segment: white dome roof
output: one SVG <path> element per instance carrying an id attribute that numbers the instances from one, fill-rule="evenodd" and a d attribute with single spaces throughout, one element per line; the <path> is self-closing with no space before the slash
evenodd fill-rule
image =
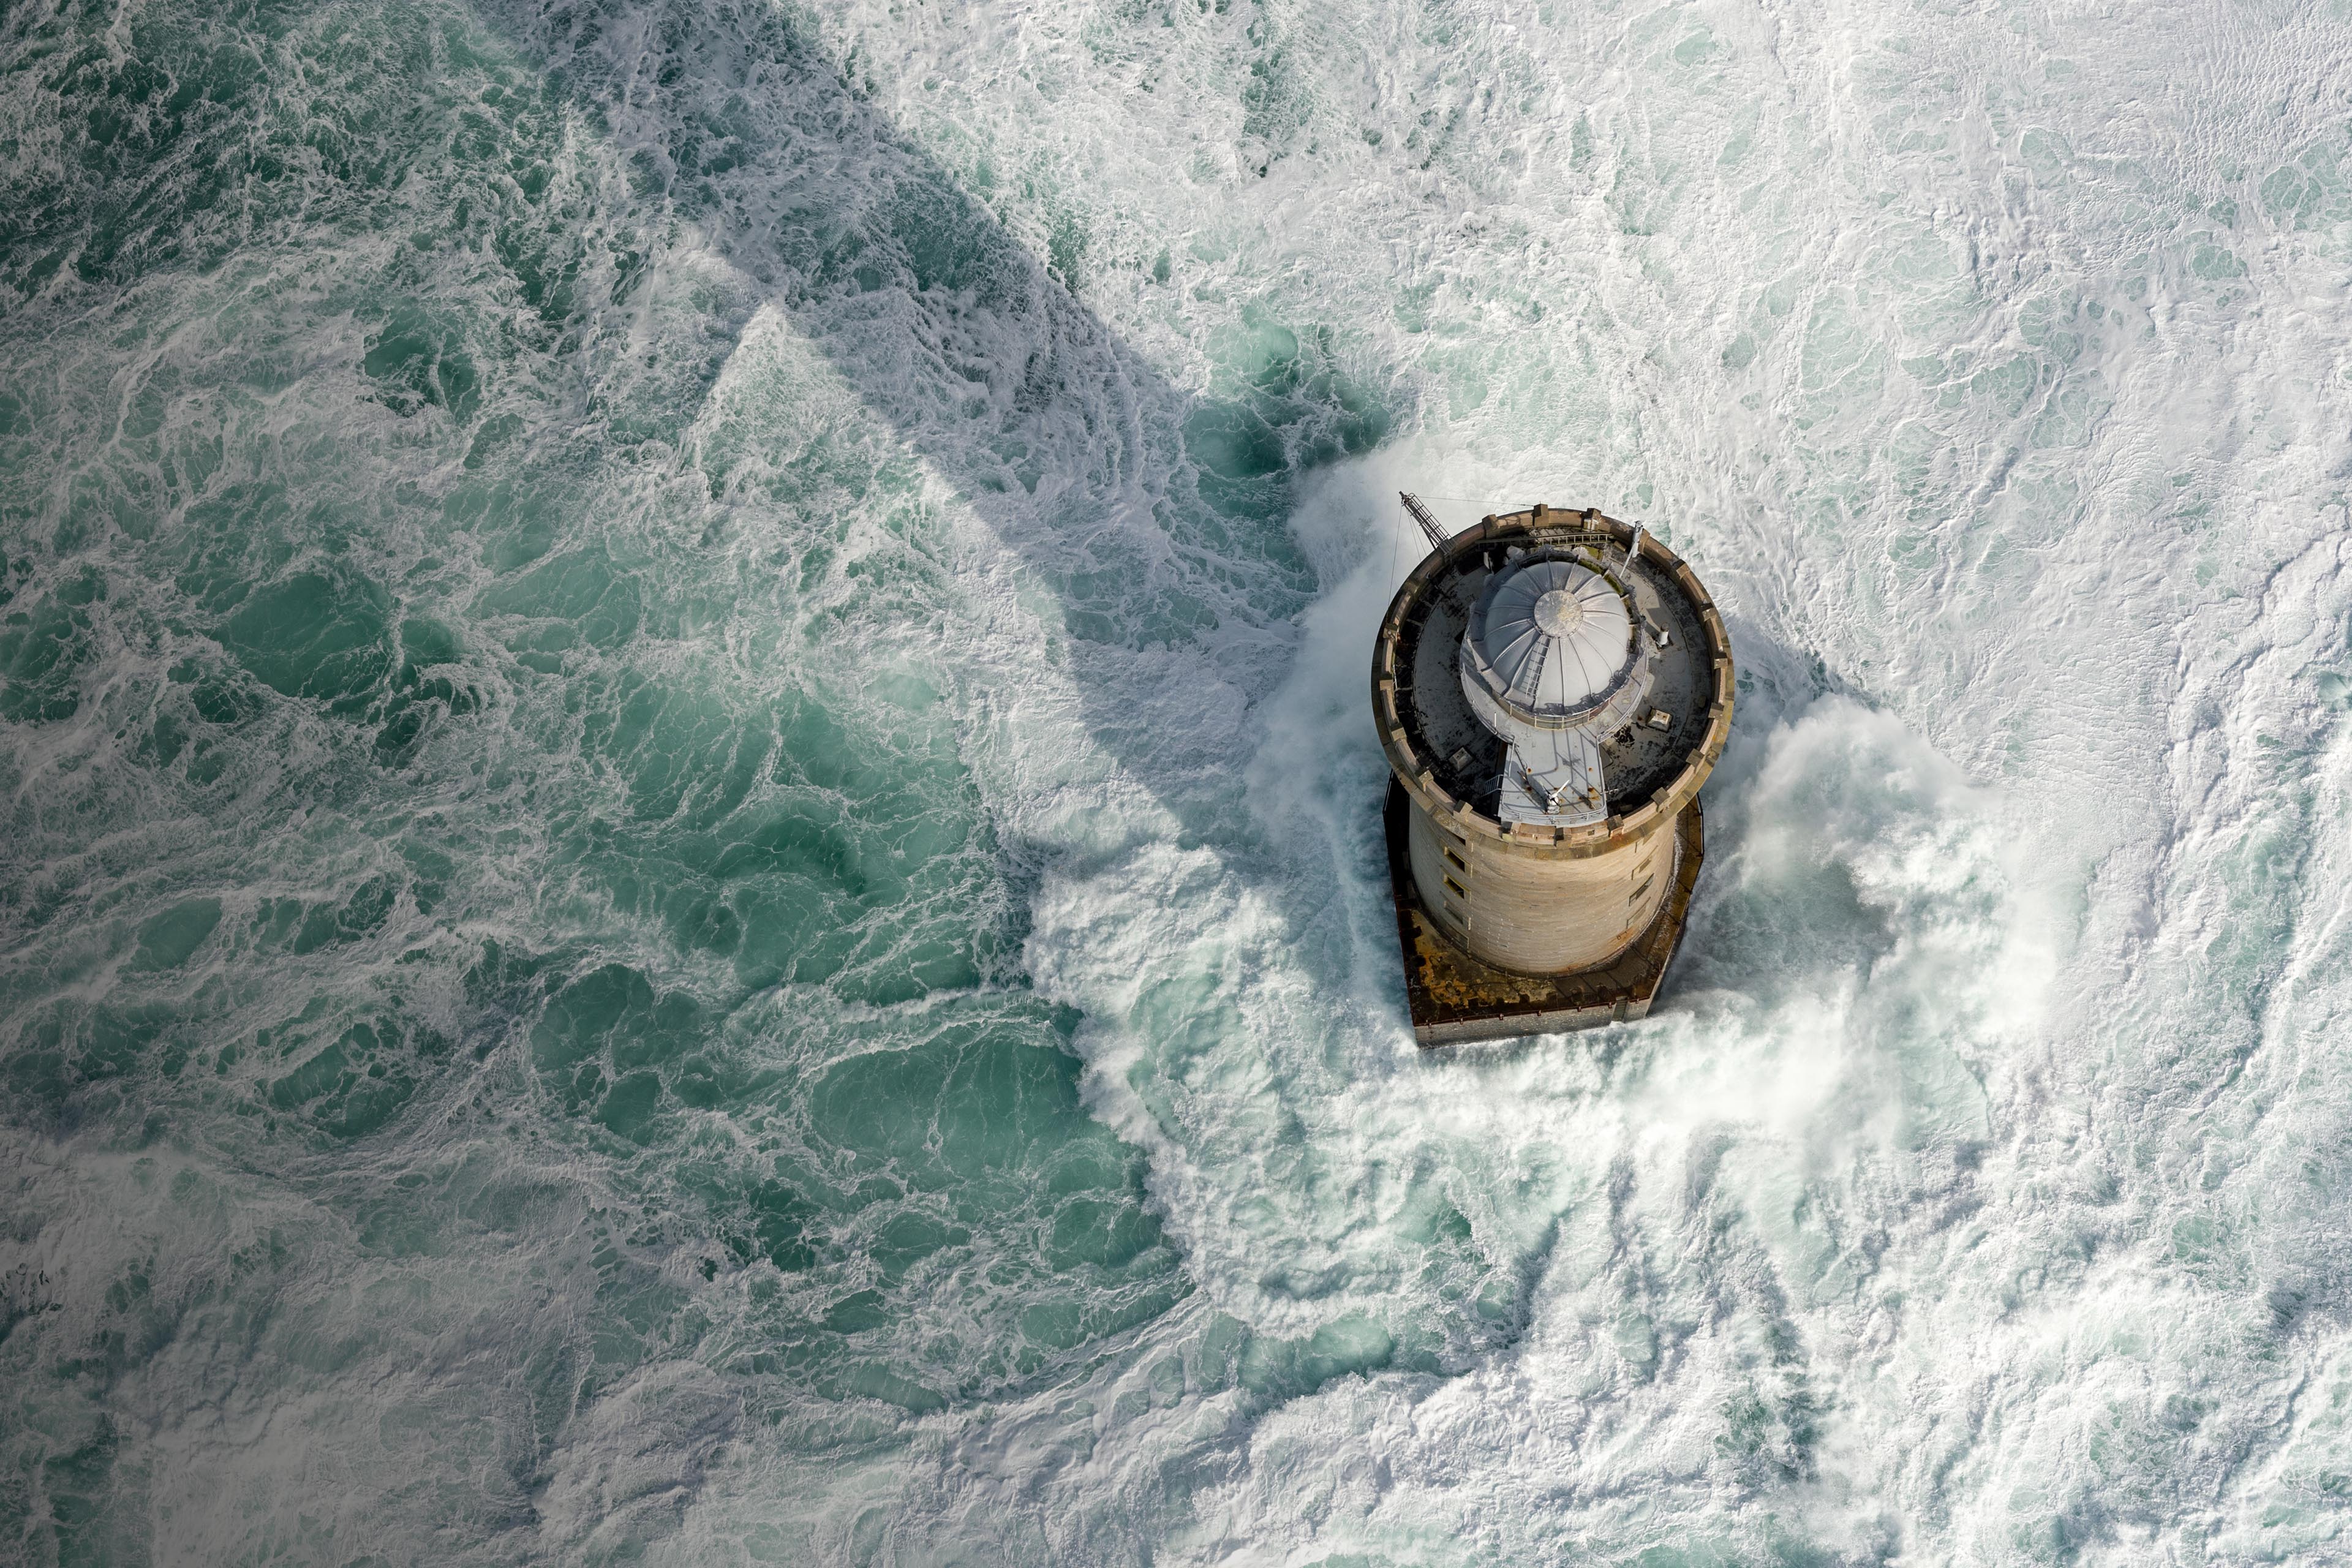
<path id="1" fill-rule="evenodd" d="M 1570 715 L 1605 696 L 1630 667 L 1634 650 L 1633 622 L 1623 598 L 1604 576 L 1573 561 L 1542 558 L 1504 574 L 1482 596 L 1467 637 L 1482 682 L 1508 707 L 1550 717 Z"/>

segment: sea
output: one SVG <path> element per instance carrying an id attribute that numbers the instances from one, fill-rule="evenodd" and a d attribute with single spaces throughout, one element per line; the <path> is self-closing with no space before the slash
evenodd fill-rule
<path id="1" fill-rule="evenodd" d="M 0 48 L 0 1562 L 31 1564 L 1580 1565 L 2326 1564 L 2352 1555 L 2352 10 L 2222 0 L 5 0 Z M 1367 687 L 1373 627 L 1424 545 L 1400 490 L 1456 526 L 1539 500 L 1640 521 L 1691 562 L 1724 610 L 1738 667 L 1734 735 L 1706 792 L 1706 860 L 1677 963 L 1648 1019 L 1480 1048 L 1417 1049 L 1404 1008 Z"/>

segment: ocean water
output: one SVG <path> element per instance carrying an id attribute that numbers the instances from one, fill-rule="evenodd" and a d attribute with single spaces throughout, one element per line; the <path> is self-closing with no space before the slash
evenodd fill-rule
<path id="1" fill-rule="evenodd" d="M 22 0 L 0 15 L 0 1560 L 30 1563 L 2197 1564 L 2352 1561 L 2352 16 L 2326 5 L 1577 5 L 1129 0 L 1091 7 L 714 0 Z M 1539 499 L 1641 518 L 1694 562 L 1725 608 L 1742 668 L 1737 733 L 1707 795 L 1709 859 L 1670 993 L 1647 1022 L 1490 1049 L 1419 1053 L 1402 1017 L 1364 687 L 1370 628 L 1417 551 L 1398 488 L 1455 521 Z"/>

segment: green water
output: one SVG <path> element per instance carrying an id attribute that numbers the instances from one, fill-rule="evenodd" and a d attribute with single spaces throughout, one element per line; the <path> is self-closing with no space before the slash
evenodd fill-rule
<path id="1" fill-rule="evenodd" d="M 2342 1536 L 2346 1083 L 2340 1072 L 2347 599 L 2339 569 L 2345 155 L 2326 106 L 2342 26 L 2316 14 L 2254 31 L 2189 10 L 2125 37 L 2094 17 L 1290 7 L 1242 1 L 1069 11 L 745 5 L 164 4 L 0 11 L 0 1559 L 35 1563 L 1771 1563 L 2326 1561 Z M 1418 537 L 1391 515 L 1404 487 L 1458 521 L 1538 496 L 1642 517 L 1696 563 L 1732 621 L 1741 719 L 1708 804 L 1709 862 L 1673 993 L 1647 1024 L 1477 1055 L 1422 1057 L 1404 1030 L 1364 700 L 1364 642 Z M 2200 107 L 2167 109 L 2192 44 Z"/>
<path id="2" fill-rule="evenodd" d="M 124 1172 L 133 1196 L 111 1240 L 14 1291 L 7 1448 L 16 1542 L 44 1559 L 114 1562 L 183 1552 L 191 1483 L 125 1429 L 124 1403 L 248 1387 L 249 1373 L 179 1365 L 175 1346 L 268 1363 L 278 1396 L 380 1400 L 361 1489 L 313 1516 L 270 1479 L 245 1497 L 271 1518 L 237 1552 L 350 1552 L 344 1522 L 399 1500 L 419 1538 L 487 1550 L 541 1512 L 558 1445 L 596 1403 L 681 1355 L 735 1392 L 734 1426 L 856 1451 L 888 1423 L 840 1411 L 940 1412 L 1063 1381 L 1192 1294 L 1146 1193 L 1144 1159 L 1085 1110 L 1070 1009 L 1035 995 L 1022 970 L 1024 854 L 1005 841 L 964 752 L 983 697 L 951 649 L 975 623 L 954 517 L 1008 519 L 1047 607 L 1056 663 L 1279 621 L 1313 585 L 1283 527 L 1294 474 L 1377 436 L 1381 419 L 1308 335 L 1253 317 L 1223 397 L 1179 395 L 1088 318 L 982 205 L 863 102 L 789 13 L 493 13 L 398 5 L 140 13 L 19 13 L 9 22 L 8 390 L 0 406 L 7 625 L 0 647 L 10 820 L 5 1076 L 19 1145 Z M 1074 542 L 1068 521 L 1108 507 L 1142 523 Z M 26 1238 L 71 1222 L 22 1192 Z M 1108 716 L 1089 726 L 1114 758 L 1129 744 Z M 34 1332 L 71 1291 L 75 1325 Z M 851 167 L 812 176 L 812 142 Z"/>

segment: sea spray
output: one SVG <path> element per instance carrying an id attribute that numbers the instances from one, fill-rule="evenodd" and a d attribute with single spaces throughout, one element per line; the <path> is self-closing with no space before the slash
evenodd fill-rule
<path id="1" fill-rule="evenodd" d="M 2341 25 L 2323 16 L 1865 16 L 1183 5 L 1047 16 L 688 5 L 10 12 L 0 102 L 0 1000 L 6 1188 L 0 1247 L 0 1530 L 26 1559 L 1232 1562 L 2321 1560 L 2341 1534 L 2343 921 L 2343 421 Z M 1361 648 L 1397 572 L 1396 489 L 1444 497 L 1452 521 L 1538 499 L 1639 517 L 1704 569 L 1748 672 L 1690 939 L 1659 1015 L 1636 1028 L 1424 1060 L 1394 993 Z"/>

